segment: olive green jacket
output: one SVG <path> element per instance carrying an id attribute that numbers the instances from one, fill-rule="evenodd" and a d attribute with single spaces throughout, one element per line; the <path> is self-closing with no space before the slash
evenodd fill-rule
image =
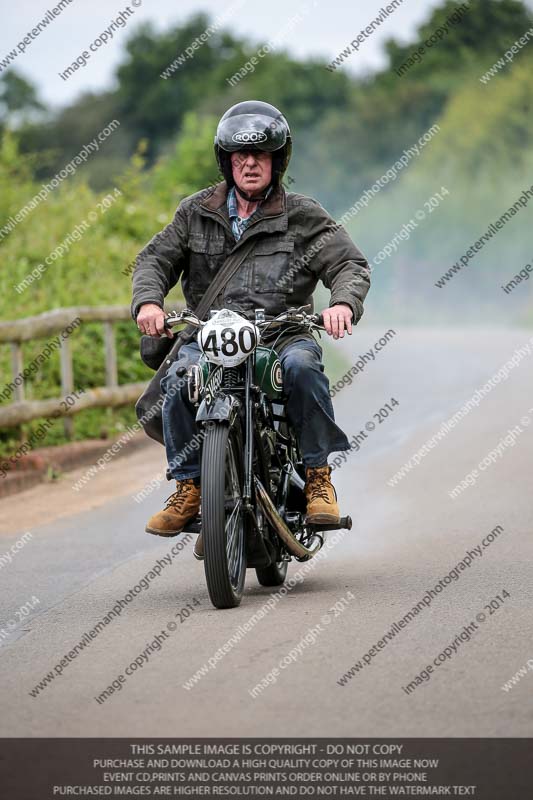
<path id="1" fill-rule="evenodd" d="M 217 272 L 231 253 L 253 237 L 256 245 L 213 304 L 213 308 L 228 308 L 253 318 L 254 309 L 263 308 L 267 316 L 278 314 L 290 307 L 312 304 L 312 295 L 319 279 L 331 291 L 330 305 L 345 303 L 353 310 L 355 324 L 363 315 L 363 302 L 370 286 L 370 268 L 365 258 L 352 241 L 347 232 L 332 219 L 317 201 L 278 186 L 261 205 L 240 240 L 235 242 L 226 205 L 227 185 L 223 182 L 183 199 L 172 221 L 144 247 L 137 258 L 133 278 L 132 315 L 135 319 L 142 304 L 154 303 L 163 308 L 165 298 L 180 279 L 187 307 L 194 310 Z M 285 335 L 282 343 L 289 341 Z"/>

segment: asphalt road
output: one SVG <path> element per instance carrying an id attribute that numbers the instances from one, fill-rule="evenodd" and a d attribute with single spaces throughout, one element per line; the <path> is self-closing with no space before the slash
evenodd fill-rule
<path id="1" fill-rule="evenodd" d="M 360 446 L 333 474 L 343 511 L 355 519 L 354 529 L 333 541 L 313 570 L 296 563 L 290 566 L 291 589 L 267 605 L 272 591 L 259 586 L 252 570 L 248 572 L 246 594 L 239 609 L 219 612 L 210 606 L 202 566 L 192 558 L 192 540 L 168 564 L 162 561 L 178 540 L 160 540 L 143 533 L 145 519 L 160 506 L 169 489 L 166 483 L 138 505 L 131 496 L 162 469 L 163 450 L 155 444 L 112 463 L 77 493 L 70 487 L 85 469 L 1 502 L 0 555 L 0 736 L 531 736 L 533 731 L 532 670 L 507 692 L 500 687 L 533 657 L 533 517 L 531 500 L 532 434 L 524 415 L 533 420 L 533 349 L 394 487 L 387 482 L 431 435 L 529 340 L 532 332 L 516 329 L 443 331 L 398 329 L 388 343 L 334 398 L 338 419 L 349 436 L 357 435 Z M 160 560 L 162 569 L 74 659 L 59 662 Z M 340 345 L 349 365 L 369 350 L 386 330 L 362 326 Z M 390 630 L 493 531 L 495 539 L 442 586 L 411 620 Z M 505 438 L 510 428 L 516 431 L 472 485 L 453 500 L 448 493 Z M 447 649 L 449 654 L 407 693 L 404 688 Z M 8 561 L 2 558 L 27 530 L 33 535 Z M 341 685 L 337 681 L 358 661 L 365 664 Z M 208 665 L 192 689 L 183 686 L 204 664 Z M 117 688 L 100 704 L 96 699 L 115 679 Z M 34 688 L 50 672 L 56 676 L 36 693 Z M 270 672 L 269 685 L 249 694 Z M 125 670 L 137 658 L 142 663 L 126 677 Z M 476 630 L 458 637 L 477 617 Z M 379 415 L 387 402 L 392 410 Z"/>

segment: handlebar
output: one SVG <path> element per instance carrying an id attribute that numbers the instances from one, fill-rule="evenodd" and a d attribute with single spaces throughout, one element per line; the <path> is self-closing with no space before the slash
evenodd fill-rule
<path id="1" fill-rule="evenodd" d="M 255 323 L 258 327 L 262 327 L 285 323 L 290 324 L 298 324 L 307 325 L 310 327 L 322 329 L 323 327 L 323 319 L 322 314 L 316 314 L 310 315 L 299 309 L 289 309 L 285 312 L 283 312 L 279 315 L 265 320 L 265 322 Z"/>
<path id="2" fill-rule="evenodd" d="M 259 329 L 285 323 L 290 324 L 300 324 L 319 329 L 323 329 L 323 321 L 322 314 L 317 314 L 309 315 L 303 309 L 308 307 L 292 308 L 276 316 L 254 323 Z M 188 324 L 198 328 L 202 327 L 207 323 L 198 318 L 196 314 L 188 309 L 181 312 L 174 312 L 165 318 L 165 327 L 170 328 L 180 324 Z"/>

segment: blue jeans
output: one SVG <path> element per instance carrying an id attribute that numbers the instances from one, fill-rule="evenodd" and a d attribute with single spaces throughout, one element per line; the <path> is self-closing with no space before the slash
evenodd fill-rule
<path id="1" fill-rule="evenodd" d="M 326 465 L 329 454 L 335 451 L 349 450 L 350 446 L 345 434 L 335 423 L 333 407 L 329 393 L 329 382 L 324 370 L 321 347 L 313 340 L 301 339 L 289 343 L 279 354 L 282 370 L 286 414 L 295 431 L 305 467 L 317 467 Z M 197 362 L 201 354 L 198 344 L 194 341 L 181 347 L 178 359 L 171 365 L 161 384 L 165 397 L 162 412 L 164 437 L 170 474 L 175 479 L 199 478 L 200 474 L 199 452 L 202 438 L 195 421 L 196 409 L 188 400 L 187 385 L 183 369 Z"/>

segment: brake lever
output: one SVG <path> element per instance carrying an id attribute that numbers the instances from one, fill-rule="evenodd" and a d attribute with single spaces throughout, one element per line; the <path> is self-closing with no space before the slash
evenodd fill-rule
<path id="1" fill-rule="evenodd" d="M 172 326 L 168 324 L 170 323 L 175 324 L 179 324 L 182 320 L 182 312 L 173 312 L 165 318 L 165 327 L 169 328 Z"/>
<path id="2" fill-rule="evenodd" d="M 195 313 L 187 309 L 180 312 L 174 312 L 166 317 L 165 322 L 165 327 L 169 328 L 174 325 L 183 324 L 191 324 L 197 327 L 202 327 L 202 322 L 197 317 Z"/>

